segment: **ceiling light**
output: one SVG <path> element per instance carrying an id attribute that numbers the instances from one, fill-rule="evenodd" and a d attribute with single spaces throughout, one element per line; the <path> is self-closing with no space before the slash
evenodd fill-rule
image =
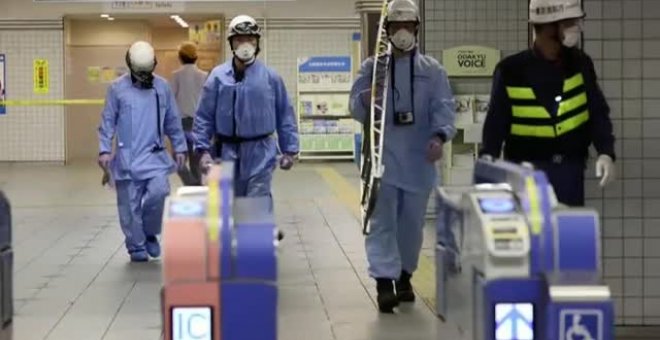
<path id="1" fill-rule="evenodd" d="M 109 14 L 101 14 L 100 17 L 103 18 L 109 18 Z"/>
<path id="2" fill-rule="evenodd" d="M 180 26 L 184 28 L 188 28 L 190 26 L 187 23 L 187 22 L 177 15 L 172 15 L 174 16 L 171 16 Z"/>
<path id="3" fill-rule="evenodd" d="M 110 21 L 114 21 L 116 19 L 112 17 L 110 17 L 106 18 Z"/>

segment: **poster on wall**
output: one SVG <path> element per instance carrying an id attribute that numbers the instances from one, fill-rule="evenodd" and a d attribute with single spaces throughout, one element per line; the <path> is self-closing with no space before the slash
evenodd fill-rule
<path id="1" fill-rule="evenodd" d="M 480 46 L 459 46 L 453 48 L 447 49 L 442 52 L 443 64 L 447 71 L 447 74 L 451 77 L 491 77 L 496 66 L 499 62 L 501 57 L 501 51 L 492 48 Z"/>
<path id="2" fill-rule="evenodd" d="M 189 40 L 197 44 L 202 48 L 214 48 L 218 46 L 221 42 L 222 30 L 222 20 L 211 20 L 201 23 L 191 23 L 191 25 L 188 29 Z"/>
<path id="3" fill-rule="evenodd" d="M 100 79 L 101 68 L 97 66 L 91 66 L 87 67 L 87 78 L 89 83 L 98 83 Z"/>
<path id="4" fill-rule="evenodd" d="M 349 91 L 352 84 L 352 65 L 350 56 L 322 56 L 318 57 L 304 57 L 298 58 L 298 89 L 300 92 L 309 91 Z"/>
<path id="5" fill-rule="evenodd" d="M 49 65 L 47 59 L 35 59 L 33 63 L 33 92 L 36 94 L 47 94 L 49 91 Z"/>
<path id="6" fill-rule="evenodd" d="M 116 72 L 115 68 L 114 68 L 106 66 L 102 67 L 100 75 L 102 84 L 103 83 L 111 83 L 116 77 Z"/>
<path id="7" fill-rule="evenodd" d="M 0 115 L 2 115 L 6 114 L 6 106 L 4 105 L 4 101 L 6 97 L 6 61 L 5 57 L 6 58 L 4 54 L 0 54 Z"/>

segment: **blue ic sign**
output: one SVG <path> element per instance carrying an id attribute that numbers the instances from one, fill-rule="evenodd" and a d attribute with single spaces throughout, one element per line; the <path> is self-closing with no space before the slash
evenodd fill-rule
<path id="1" fill-rule="evenodd" d="M 602 311 L 593 309 L 566 309 L 560 311 L 560 325 L 559 336 L 560 340 L 603 340 L 603 319 L 604 319 Z"/>
<path id="2" fill-rule="evenodd" d="M 532 303 L 500 303 L 495 305 L 495 340 L 534 340 L 534 308 Z"/>
<path id="3" fill-rule="evenodd" d="M 172 340 L 212 340 L 212 336 L 213 324 L 211 308 L 209 307 L 175 307 L 172 311 Z"/>

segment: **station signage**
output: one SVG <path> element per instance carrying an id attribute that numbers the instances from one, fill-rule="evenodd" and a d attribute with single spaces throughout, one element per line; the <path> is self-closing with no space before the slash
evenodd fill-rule
<path id="1" fill-rule="evenodd" d="M 212 3 L 235 2 L 244 2 L 248 3 L 251 2 L 259 3 L 270 2 L 291 2 L 297 0 L 125 0 L 121 1 L 113 0 L 33 0 L 34 3 L 101 3 L 128 2 L 139 3 L 143 3 L 147 2 L 156 3 L 158 2 L 163 3 Z"/>
<path id="2" fill-rule="evenodd" d="M 501 57 L 501 52 L 496 49 L 480 46 L 460 46 L 444 50 L 442 63 L 450 77 L 491 77 L 496 66 L 499 62 Z"/>
<path id="3" fill-rule="evenodd" d="M 172 328 L 171 340 L 213 340 L 213 315 L 211 307 L 174 307 L 172 310 Z"/>

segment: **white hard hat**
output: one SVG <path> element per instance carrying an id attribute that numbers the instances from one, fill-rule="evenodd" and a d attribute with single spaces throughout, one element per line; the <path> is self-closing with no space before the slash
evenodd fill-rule
<path id="1" fill-rule="evenodd" d="M 134 71 L 152 71 L 155 66 L 155 53 L 153 48 L 148 42 L 142 41 L 137 41 L 130 46 L 128 53 L 128 60 L 131 67 Z"/>
<path id="2" fill-rule="evenodd" d="M 419 22 L 419 12 L 418 7 L 413 0 L 394 0 L 388 5 L 387 18 L 387 22 Z"/>
<path id="3" fill-rule="evenodd" d="M 231 20 L 229 27 L 228 38 L 238 35 L 253 35 L 261 38 L 261 29 L 256 20 L 250 16 L 246 15 L 238 15 Z"/>
<path id="4" fill-rule="evenodd" d="M 586 15 L 582 9 L 581 0 L 531 0 L 529 10 L 529 22 L 535 24 L 539 24 L 550 23 L 568 19 L 582 18 Z"/>

